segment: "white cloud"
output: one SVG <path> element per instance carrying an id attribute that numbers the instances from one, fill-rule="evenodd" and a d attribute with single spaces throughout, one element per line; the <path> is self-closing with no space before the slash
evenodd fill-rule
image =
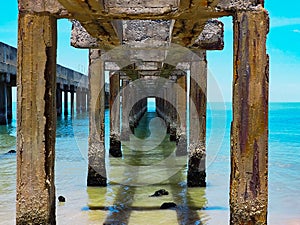
<path id="1" fill-rule="evenodd" d="M 294 29 L 293 32 L 296 33 L 300 33 L 300 30 L 298 29 Z"/>
<path id="2" fill-rule="evenodd" d="M 270 21 L 271 28 L 272 27 L 278 27 L 294 25 L 300 25 L 300 18 L 284 18 L 276 17 L 272 18 L 271 16 Z"/>

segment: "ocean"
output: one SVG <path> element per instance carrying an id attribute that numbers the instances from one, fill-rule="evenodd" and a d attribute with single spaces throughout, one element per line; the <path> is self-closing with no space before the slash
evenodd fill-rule
<path id="1" fill-rule="evenodd" d="M 225 110 L 209 103 L 207 117 L 207 188 L 187 188 L 185 184 L 186 178 L 185 158 L 178 160 L 173 157 L 174 143 L 168 141 L 167 136 L 162 135 L 166 130 L 159 130 L 161 123 L 154 112 L 147 113 L 141 122 L 141 126 L 136 129 L 136 138 L 130 137 L 135 141 L 123 143 L 123 151 L 124 155 L 123 159 L 106 158 L 108 174 L 108 179 L 115 182 L 103 188 L 92 187 L 86 188 L 87 166 L 87 152 L 88 120 L 87 113 L 57 119 L 56 155 L 55 170 L 56 196 L 62 195 L 66 197 L 66 203 L 57 203 L 56 212 L 58 224 L 86 225 L 119 222 L 114 224 L 131 224 L 136 225 L 151 224 L 207 224 L 218 225 L 229 224 L 229 186 L 230 164 L 230 125 L 232 113 L 230 103 L 225 103 Z M 300 103 L 270 103 L 269 122 L 269 195 L 268 223 L 272 225 L 300 225 Z M 6 154 L 10 149 L 15 149 L 16 135 L 16 105 L 14 104 L 13 123 L 8 126 L 0 126 L 0 225 L 15 224 L 15 200 L 16 154 Z M 177 210 L 157 210 L 161 202 L 175 201 L 179 206 Z M 167 196 L 156 198 L 148 197 L 162 187 L 171 193 Z M 105 134 L 109 134 L 109 111 L 105 111 Z M 145 149 L 133 149 L 132 146 L 138 146 L 142 139 Z M 108 135 L 106 135 L 106 150 L 108 148 Z M 150 120 L 155 121 L 149 126 L 145 126 Z"/>

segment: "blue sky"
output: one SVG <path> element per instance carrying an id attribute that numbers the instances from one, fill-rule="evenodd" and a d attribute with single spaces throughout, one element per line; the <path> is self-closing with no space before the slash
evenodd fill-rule
<path id="1" fill-rule="evenodd" d="M 270 101 L 281 102 L 299 102 L 300 100 L 300 13 L 300 1 L 293 0 L 286 3 L 278 0 L 266 1 L 265 8 L 269 11 L 271 22 L 270 32 L 268 36 L 267 49 L 270 56 Z M 232 97 L 231 91 L 232 87 L 232 61 L 233 57 L 232 48 L 232 17 L 221 18 L 225 25 L 225 48 L 221 51 L 212 51 L 208 52 L 208 68 L 218 84 L 222 92 L 225 101 L 231 101 Z M 88 50 L 76 49 L 70 46 L 70 38 L 71 24 L 66 20 L 59 20 L 58 25 L 58 38 L 57 61 L 60 64 L 78 71 L 86 73 L 88 66 Z M 2 4 L 2 14 L 0 20 L 0 41 L 16 47 L 17 45 L 17 0 L 11 0 Z M 213 95 L 214 90 L 208 86 L 209 92 L 209 96 Z"/>

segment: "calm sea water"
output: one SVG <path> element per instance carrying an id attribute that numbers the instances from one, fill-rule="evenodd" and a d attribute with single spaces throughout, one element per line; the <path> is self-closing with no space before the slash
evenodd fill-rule
<path id="1" fill-rule="evenodd" d="M 175 144 L 168 142 L 163 125 L 153 112 L 146 115 L 141 122 L 141 126 L 136 131 L 136 137 L 131 137 L 131 142 L 124 142 L 123 147 L 124 157 L 120 159 L 107 158 L 108 179 L 120 184 L 112 184 L 104 188 L 86 188 L 87 164 L 87 146 L 88 124 L 87 114 L 75 115 L 74 119 L 70 117 L 58 119 L 57 124 L 56 155 L 56 194 L 66 196 L 66 203 L 57 203 L 57 224 L 74 224 L 83 225 L 119 222 L 115 224 L 204 224 L 228 224 L 229 212 L 229 205 L 230 139 L 229 134 L 231 115 L 230 104 L 226 104 L 226 110 L 210 105 L 208 113 L 207 146 L 208 157 L 207 162 L 207 188 L 186 188 L 185 182 L 186 176 L 185 158 L 175 158 L 174 154 Z M 300 103 L 270 103 L 269 167 L 269 224 L 300 224 Z M 11 149 L 15 149 L 16 133 L 16 120 L 9 126 L 0 126 L 0 224 L 15 224 L 15 188 L 16 158 L 15 154 L 5 154 Z M 178 210 L 157 210 L 162 202 L 174 201 L 180 206 Z M 148 198 L 151 193 L 162 188 L 167 189 L 171 195 L 158 198 Z M 108 133 L 108 111 L 106 111 L 106 133 Z M 144 149 L 137 148 L 142 144 Z M 96 209 L 91 211 L 89 207 Z M 204 208 L 204 210 L 194 210 Z"/>

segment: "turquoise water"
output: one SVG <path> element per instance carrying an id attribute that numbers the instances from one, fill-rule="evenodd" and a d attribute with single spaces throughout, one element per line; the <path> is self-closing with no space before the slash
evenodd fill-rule
<path id="1" fill-rule="evenodd" d="M 87 163 L 86 159 L 87 151 L 88 119 L 86 114 L 58 119 L 57 124 L 56 157 L 56 194 L 65 196 L 67 200 L 65 204 L 57 203 L 57 224 L 101 224 L 119 219 L 128 224 L 179 224 L 198 224 L 199 219 L 203 224 L 228 224 L 229 208 L 228 203 L 229 199 L 230 143 L 230 130 L 231 113 L 230 104 L 226 104 L 226 110 L 220 109 L 210 106 L 207 119 L 208 149 L 207 188 L 198 188 L 186 189 L 185 184 L 185 167 L 181 167 L 185 162 L 184 158 L 176 161 L 171 152 L 174 146 L 163 139 L 162 145 L 157 145 L 157 151 L 151 150 L 134 152 L 140 157 L 133 158 L 129 143 L 124 143 L 124 158 L 120 160 L 107 158 L 108 175 L 110 180 L 117 181 L 123 185 L 110 185 L 105 188 L 86 188 Z M 300 119 L 300 103 L 270 103 L 269 165 L 269 224 L 300 224 Z M 14 154 L 4 154 L 15 147 L 16 127 L 16 120 L 9 126 L 0 126 L 0 224 L 14 224 L 15 212 L 15 181 L 16 163 Z M 174 201 L 183 206 L 180 211 L 168 210 L 164 211 L 153 208 L 165 201 Z M 159 142 L 160 135 L 151 137 L 151 127 L 146 126 L 147 133 L 141 127 L 136 131 L 137 137 L 145 136 L 148 143 Z M 147 197 L 159 188 L 164 188 L 170 191 L 170 195 L 154 199 Z M 179 165 L 169 170 L 156 162 L 168 159 L 174 165 Z M 141 166 L 140 160 L 144 155 L 147 160 L 142 162 L 151 167 L 121 167 L 120 164 Z M 155 113 L 149 113 L 144 119 L 145 124 L 155 118 Z M 98 207 L 107 206 L 106 210 L 88 210 L 88 206 Z M 152 124 L 152 129 L 159 129 L 161 122 L 157 121 Z M 106 133 L 108 133 L 108 111 L 106 111 Z M 192 210 L 204 207 L 206 210 Z M 163 158 L 159 151 L 166 153 Z M 127 184 L 134 183 L 135 188 Z M 162 134 L 163 129 L 157 133 Z M 135 210 L 127 210 L 131 207 Z M 141 141 L 134 138 L 136 142 Z"/>

